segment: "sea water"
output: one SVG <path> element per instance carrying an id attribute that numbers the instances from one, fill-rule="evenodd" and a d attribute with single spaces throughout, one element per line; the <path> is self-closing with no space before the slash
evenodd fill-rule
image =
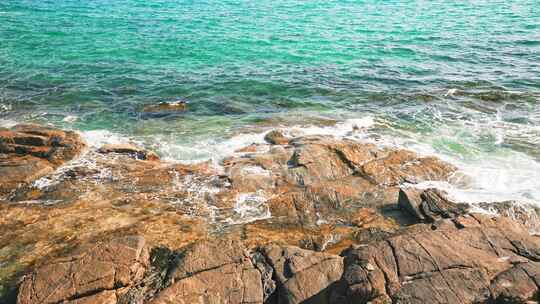
<path id="1" fill-rule="evenodd" d="M 20 122 L 38 122 L 81 131 L 91 145 L 133 141 L 156 151 L 165 159 L 189 163 L 210 159 L 219 165 L 220 159 L 247 144 L 263 141 L 263 133 L 273 128 L 281 128 L 292 134 L 329 134 L 398 147 L 405 147 L 426 155 L 435 155 L 456 165 L 470 180 L 466 185 L 442 183 L 422 185 L 445 188 L 462 201 L 519 200 L 540 203 L 540 3 L 536 0 L 508 1 L 354 1 L 336 0 L 326 1 L 261 0 L 257 1 L 111 0 L 82 1 L 78 0 L 0 0 L 0 125 L 7 126 Z M 187 111 L 151 115 L 143 111 L 146 106 L 187 99 Z M 353 125 L 361 130 L 352 134 Z"/>

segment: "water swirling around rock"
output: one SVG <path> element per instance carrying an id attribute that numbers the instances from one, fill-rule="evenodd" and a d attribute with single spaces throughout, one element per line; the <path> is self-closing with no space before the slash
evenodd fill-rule
<path id="1" fill-rule="evenodd" d="M 0 119 L 3 125 L 15 122 L 41 122 L 84 131 L 90 141 L 112 141 L 122 137 L 129 137 L 157 151 L 165 158 L 189 162 L 221 157 L 250 142 L 262 140 L 262 132 L 274 126 L 303 128 L 304 132 L 339 123 L 323 131 L 346 134 L 354 119 L 370 120 L 362 136 L 440 156 L 456 165 L 475 178 L 475 187 L 456 193 L 483 199 L 488 192 L 504 198 L 539 200 L 540 84 L 538 73 L 540 62 L 539 10 L 536 1 L 427 2 L 365 1 L 263 1 L 238 3 L 230 1 L 154 1 L 150 3 L 138 0 L 81 2 L 73 0 L 40 2 L 16 0 L 0 4 Z M 189 100 L 187 112 L 147 115 L 142 110 L 148 106 L 180 99 Z"/>

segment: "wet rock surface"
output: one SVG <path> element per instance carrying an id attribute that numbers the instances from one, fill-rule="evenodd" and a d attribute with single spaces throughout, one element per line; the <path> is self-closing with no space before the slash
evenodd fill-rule
<path id="1" fill-rule="evenodd" d="M 8 194 L 0 199 L 0 258 L 0 288 L 12 290 L 19 285 L 19 303 L 209 303 L 379 303 L 411 303 L 436 301 L 485 302 L 507 299 L 522 293 L 521 299 L 535 298 L 537 291 L 538 240 L 520 226 L 525 223 L 507 213 L 496 219 L 472 213 L 467 206 L 453 202 L 437 189 L 415 190 L 410 185 L 429 180 L 447 181 L 456 168 L 435 158 L 421 156 L 411 151 L 382 148 L 373 144 L 325 136 L 286 137 L 280 131 L 269 134 L 268 144 L 255 144 L 239 150 L 223 161 L 221 169 L 209 163 L 183 165 L 161 161 L 154 153 L 132 145 L 115 145 L 89 149 L 81 155 L 84 145 L 77 134 L 54 129 L 45 129 L 50 134 L 64 134 L 63 145 L 48 157 L 33 155 L 32 149 L 2 152 L 2 157 L 19 162 L 35 162 L 44 166 L 43 173 L 33 167 L 23 174 L 12 171 L 27 179 L 15 187 L 10 183 Z M 119 242 L 127 235 L 138 235 L 135 239 L 144 240 L 139 259 L 110 260 L 102 246 L 121 246 L 114 252 L 135 246 Z M 24 138 L 36 127 L 20 126 L 2 132 L 2 145 L 17 132 L 17 144 L 38 147 L 46 140 Z M 95 270 L 93 283 L 62 279 L 85 276 L 87 264 Z M 111 270 L 120 275 L 124 266 L 137 270 L 111 279 Z M 84 258 L 72 250 L 86 244 Z M 58 277 L 46 284 L 45 274 Z M 27 273 L 21 286 L 16 280 Z M 451 291 L 439 292 L 444 286 Z M 57 263 L 59 257 L 68 263 Z"/>
<path id="2" fill-rule="evenodd" d="M 50 127 L 28 124 L 22 124 L 9 129 L 4 128 L 0 128 L 0 197 L 9 193 L 19 187 L 26 185 L 43 176 L 51 172 L 61 165 L 71 160 L 80 154 L 85 145 L 83 141 L 77 133 L 69 131 L 64 131 Z"/>
<path id="3" fill-rule="evenodd" d="M 528 229 L 530 233 L 535 235 L 540 236 L 540 208 L 534 205 L 527 203 L 512 201 L 504 201 L 502 202 L 490 202 L 492 203 L 482 202 L 473 204 L 473 206 L 489 213 L 502 215 L 522 224 Z"/>

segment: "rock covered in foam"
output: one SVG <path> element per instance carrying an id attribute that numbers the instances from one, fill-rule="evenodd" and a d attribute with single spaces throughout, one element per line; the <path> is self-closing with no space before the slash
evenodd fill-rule
<path id="1" fill-rule="evenodd" d="M 515 201 L 504 201 L 500 202 L 481 202 L 471 204 L 475 207 L 490 214 L 494 214 L 508 217 L 524 225 L 528 229 L 531 234 L 540 235 L 540 207 L 533 204 Z"/>

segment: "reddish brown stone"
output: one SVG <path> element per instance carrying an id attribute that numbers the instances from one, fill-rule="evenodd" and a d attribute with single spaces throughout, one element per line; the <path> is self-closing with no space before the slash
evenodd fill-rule
<path id="1" fill-rule="evenodd" d="M 40 267 L 25 277 L 20 287 L 17 304 L 46 303 L 57 303 L 68 300 L 78 300 L 72 303 L 96 303 L 98 298 L 111 303 L 117 303 L 110 294 L 94 295 L 102 291 L 110 291 L 129 286 L 142 278 L 148 266 L 149 260 L 148 250 L 145 246 L 144 239 L 137 237 L 125 237 L 106 243 L 99 244 L 86 248 L 82 248 L 76 253 L 64 259 L 60 259 Z M 91 295 L 94 299 L 84 299 Z"/>

